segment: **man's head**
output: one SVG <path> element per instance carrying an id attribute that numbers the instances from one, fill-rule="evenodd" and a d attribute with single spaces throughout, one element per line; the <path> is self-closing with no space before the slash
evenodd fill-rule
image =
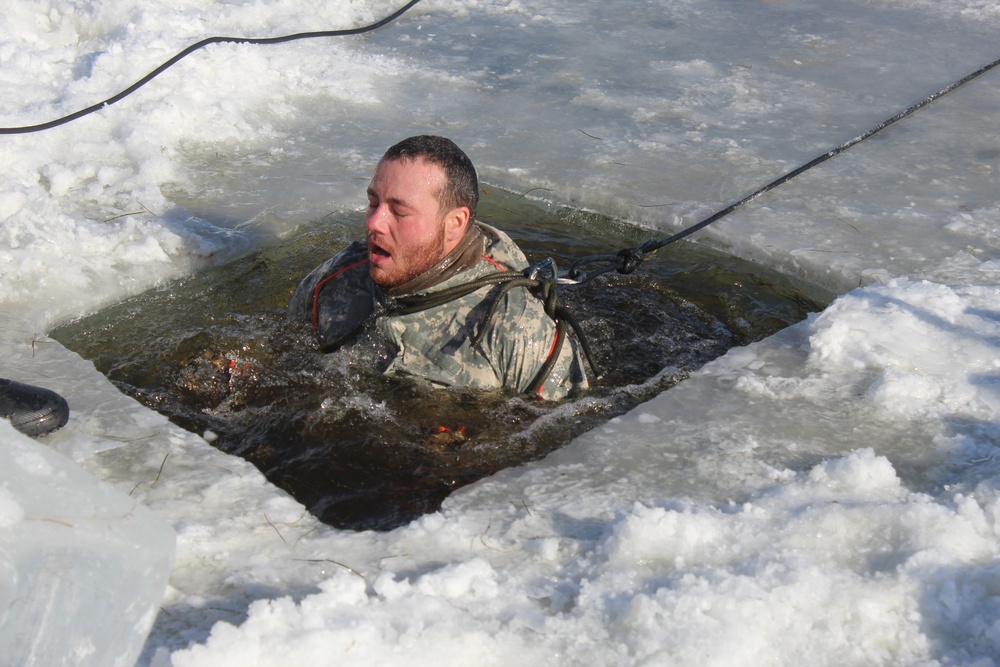
<path id="1" fill-rule="evenodd" d="M 384 288 L 397 286 L 427 271 L 443 259 L 460 241 L 474 218 L 478 199 L 478 180 L 472 163 L 462 150 L 447 138 L 432 136 L 418 136 L 406 139 L 387 150 L 378 165 L 367 190 L 369 203 L 366 215 L 366 224 L 370 274 L 374 282 Z"/>

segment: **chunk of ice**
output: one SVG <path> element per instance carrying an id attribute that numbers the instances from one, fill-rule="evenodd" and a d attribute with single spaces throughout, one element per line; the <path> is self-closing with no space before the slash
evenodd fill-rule
<path id="1" fill-rule="evenodd" d="M 0 419 L 0 644 L 3 664 L 52 667 L 57 665 L 131 667 L 138 657 L 162 599 L 173 560 L 175 536 L 169 525 L 132 499 L 92 477 L 67 458 L 17 432 L 8 422 Z"/>

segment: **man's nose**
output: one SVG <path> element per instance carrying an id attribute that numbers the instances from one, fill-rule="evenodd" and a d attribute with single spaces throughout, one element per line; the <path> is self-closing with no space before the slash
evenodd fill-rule
<path id="1" fill-rule="evenodd" d="M 386 233 L 388 229 L 387 214 L 386 208 L 383 204 L 371 209 L 370 209 L 366 217 L 366 229 L 368 233 L 382 234 Z"/>

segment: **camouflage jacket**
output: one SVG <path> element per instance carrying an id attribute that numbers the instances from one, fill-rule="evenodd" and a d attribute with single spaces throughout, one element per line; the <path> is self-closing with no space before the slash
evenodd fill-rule
<path id="1" fill-rule="evenodd" d="M 484 323 L 491 296 L 499 286 L 487 286 L 438 306 L 410 314 L 393 313 L 393 299 L 371 281 L 368 274 L 366 245 L 357 241 L 314 270 L 298 286 L 289 304 L 289 314 L 293 319 L 310 322 L 324 352 L 368 342 L 385 349 L 384 373 L 420 376 L 437 385 L 525 391 L 537 377 L 556 343 L 557 323 L 545 313 L 542 302 L 523 287 L 513 289 L 499 299 L 494 317 Z M 473 266 L 418 294 L 432 294 L 498 271 L 522 271 L 529 265 L 524 255 L 506 234 L 490 226 L 476 222 L 485 239 L 483 256 Z M 576 339 L 569 337 L 538 395 L 547 399 L 561 399 L 588 387 Z M 470 340 L 485 326 L 477 347 Z"/>

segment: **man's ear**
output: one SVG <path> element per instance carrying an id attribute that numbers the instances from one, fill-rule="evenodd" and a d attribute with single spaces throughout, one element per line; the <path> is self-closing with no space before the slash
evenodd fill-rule
<path id="1" fill-rule="evenodd" d="M 445 217 L 445 236 L 446 244 L 450 246 L 457 243 L 464 235 L 471 221 L 470 219 L 471 215 L 469 208 L 464 206 L 460 206 L 450 211 Z"/>

